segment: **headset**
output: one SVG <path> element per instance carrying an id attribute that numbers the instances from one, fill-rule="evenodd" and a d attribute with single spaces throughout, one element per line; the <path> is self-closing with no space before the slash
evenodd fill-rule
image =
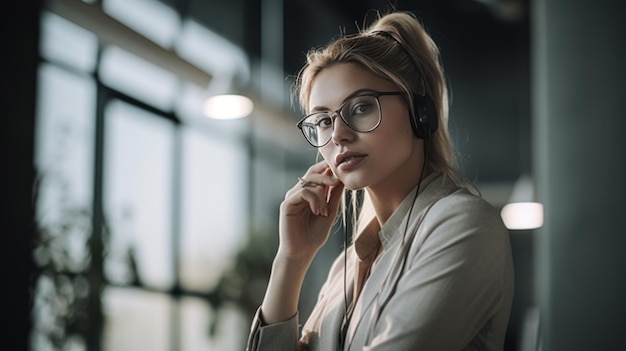
<path id="1" fill-rule="evenodd" d="M 414 58 L 403 44 L 391 33 L 379 30 L 371 32 L 371 34 L 383 36 L 392 40 L 403 50 L 414 66 L 420 73 L 425 91 L 424 95 L 412 93 L 413 107 L 413 111 L 410 115 L 410 122 L 412 130 L 415 136 L 421 139 L 429 138 L 438 128 L 438 117 L 436 105 L 433 100 L 428 94 L 428 90 L 425 76 L 425 72 L 422 66 Z"/>
<path id="2" fill-rule="evenodd" d="M 415 136 L 421 139 L 429 138 L 438 128 L 438 121 L 437 110 L 433 100 L 429 95 L 423 95 L 413 94 L 413 112 L 410 117 L 410 121 L 413 132 Z"/>

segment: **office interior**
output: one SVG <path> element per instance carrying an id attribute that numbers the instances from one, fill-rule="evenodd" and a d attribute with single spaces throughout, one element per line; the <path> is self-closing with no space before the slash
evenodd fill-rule
<path id="1" fill-rule="evenodd" d="M 7 4 L 2 14 L 4 42 L 2 67 L 5 116 L 3 131 L 5 241 L 2 247 L 3 336 L 1 350 L 243 350 L 252 315 L 260 303 L 277 242 L 278 207 L 285 193 L 318 156 L 295 128 L 301 112 L 290 100 L 290 86 L 309 48 L 322 46 L 343 31 L 353 33 L 374 10 L 393 6 L 417 14 L 440 47 L 451 93 L 450 130 L 459 151 L 460 168 L 477 184 L 483 195 L 498 211 L 517 201 L 540 203 L 542 222 L 532 227 L 509 228 L 516 270 L 516 291 L 504 350 L 622 350 L 626 311 L 626 241 L 623 228 L 624 120 L 626 81 L 626 26 L 621 16 L 626 5 L 614 0 L 394 0 L 229 0 L 34 0 Z M 306 279 L 300 311 L 306 317 L 333 259 L 340 252 L 343 238 L 337 232 L 321 252 Z M 224 94 L 245 95 L 253 105 L 245 117 L 226 119 L 208 118 L 207 98 Z"/>

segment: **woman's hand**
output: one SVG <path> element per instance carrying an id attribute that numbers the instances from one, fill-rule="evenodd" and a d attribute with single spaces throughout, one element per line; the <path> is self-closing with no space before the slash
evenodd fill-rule
<path id="1" fill-rule="evenodd" d="M 322 161 L 313 165 L 293 188 L 288 191 L 280 207 L 280 215 L 279 230 L 280 242 L 278 252 L 274 260 L 265 296 L 261 308 L 264 323 L 271 324 L 287 320 L 296 314 L 303 280 L 313 259 L 320 248 L 324 245 L 328 238 L 330 230 L 337 215 L 344 187 L 343 183 L 334 177 L 326 162 Z"/>
<path id="2" fill-rule="evenodd" d="M 320 248 L 326 243 L 332 226 L 337 215 L 344 187 L 342 183 L 334 177 L 326 161 L 322 161 L 310 167 L 299 183 L 288 191 L 280 207 L 280 221 L 279 225 L 280 241 L 278 256 L 291 260 L 312 259 Z"/>

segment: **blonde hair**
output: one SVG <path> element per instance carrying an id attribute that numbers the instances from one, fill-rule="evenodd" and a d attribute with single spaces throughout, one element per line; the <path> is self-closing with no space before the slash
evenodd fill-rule
<path id="1" fill-rule="evenodd" d="M 426 31 L 415 15 L 409 12 L 393 12 L 386 14 L 377 13 L 377 19 L 371 24 L 354 35 L 341 36 L 322 48 L 308 51 L 306 63 L 299 73 L 292 88 L 292 98 L 298 100 L 303 112 L 308 105 L 311 88 L 317 74 L 326 68 L 339 63 L 356 63 L 369 70 L 376 75 L 394 83 L 405 93 L 412 111 L 414 95 L 429 95 L 437 108 L 438 128 L 430 137 L 426 158 L 426 165 L 428 169 L 441 172 L 458 183 L 461 178 L 456 168 L 456 155 L 448 130 L 448 92 L 438 47 Z"/>

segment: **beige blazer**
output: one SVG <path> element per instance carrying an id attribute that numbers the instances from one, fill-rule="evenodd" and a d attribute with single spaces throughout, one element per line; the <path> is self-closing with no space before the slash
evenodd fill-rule
<path id="1" fill-rule="evenodd" d="M 432 174 L 424 179 L 413 210 L 409 211 L 416 190 L 410 193 L 380 230 L 379 235 L 383 250 L 377 259 L 356 303 L 345 332 L 344 350 L 398 351 L 403 350 L 502 350 L 512 302 L 514 283 L 513 267 L 508 232 L 504 226 L 497 211 L 484 201 L 440 174 Z M 332 351 L 341 349 L 340 336 L 345 317 L 345 295 L 351 301 L 355 268 L 355 253 L 352 246 L 347 252 L 347 284 L 348 291 L 344 291 L 344 254 L 340 255 L 332 266 L 327 280 L 321 289 L 317 303 L 300 334 L 297 315 L 283 323 L 263 325 L 259 310 L 254 318 L 246 350 L 299 350 Z M 405 232 L 408 213 L 412 212 Z"/>

